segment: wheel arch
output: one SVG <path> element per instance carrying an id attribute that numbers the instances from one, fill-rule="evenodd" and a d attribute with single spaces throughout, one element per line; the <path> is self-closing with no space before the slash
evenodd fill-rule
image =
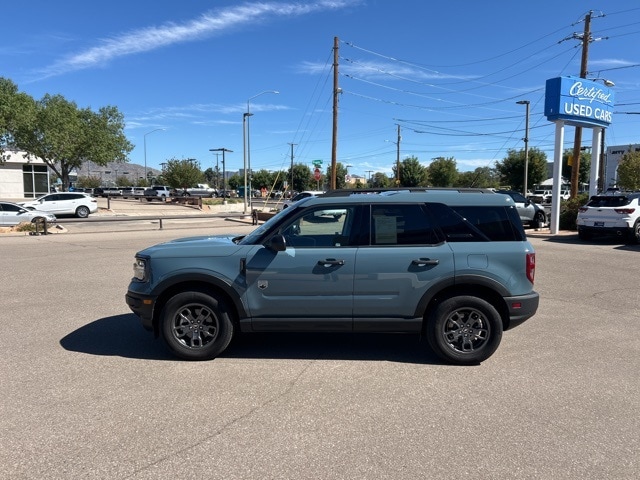
<path id="1" fill-rule="evenodd" d="M 473 296 L 484 300 L 491 304 L 498 312 L 502 321 L 503 326 L 503 330 L 507 330 L 509 326 L 510 320 L 508 307 L 503 296 L 509 296 L 508 292 L 503 291 L 503 288 L 496 289 L 490 284 L 468 281 L 460 283 L 457 282 L 446 285 L 440 285 L 439 288 L 430 289 L 423 297 L 418 307 L 417 316 L 422 315 L 423 321 L 423 333 L 425 333 L 429 312 L 433 311 L 440 303 L 450 298 L 461 296 Z"/>
<path id="2" fill-rule="evenodd" d="M 237 291 L 233 288 L 231 284 L 222 279 L 202 274 L 197 274 L 191 273 L 173 277 L 164 281 L 158 285 L 153 293 L 156 297 L 152 319 L 153 330 L 156 337 L 159 335 L 159 322 L 161 313 L 164 307 L 171 297 L 179 293 L 187 291 L 195 291 L 211 295 L 221 296 L 232 310 L 230 313 L 231 318 L 235 325 L 239 328 L 239 320 L 247 316 L 247 313 Z"/>

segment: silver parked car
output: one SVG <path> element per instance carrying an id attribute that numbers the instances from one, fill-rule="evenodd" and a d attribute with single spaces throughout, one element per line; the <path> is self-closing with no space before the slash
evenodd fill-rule
<path id="1" fill-rule="evenodd" d="M 49 223 L 56 223 L 56 216 L 50 213 L 36 210 L 30 210 L 20 205 L 10 202 L 1 201 L 0 204 L 0 226 L 14 226 L 21 223 L 30 222 L 35 223 L 41 220 L 43 220 Z"/>
<path id="2" fill-rule="evenodd" d="M 44 195 L 32 201 L 19 203 L 24 207 L 31 210 L 38 210 L 52 213 L 55 215 L 74 215 L 80 218 L 86 218 L 90 214 L 98 211 L 97 199 L 85 193 L 69 192 L 58 192 Z"/>
<path id="3" fill-rule="evenodd" d="M 513 190 L 498 190 L 495 192 L 511 196 L 514 201 L 519 215 L 523 224 L 535 228 L 543 227 L 547 222 L 547 216 L 544 208 L 534 202 L 530 199 L 525 198 L 521 193 Z"/>

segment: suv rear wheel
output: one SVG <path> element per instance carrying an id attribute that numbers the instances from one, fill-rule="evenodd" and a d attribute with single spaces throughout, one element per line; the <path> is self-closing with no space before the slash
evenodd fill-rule
<path id="1" fill-rule="evenodd" d="M 630 244 L 639 244 L 640 242 L 640 219 L 637 219 L 633 227 L 629 232 L 629 240 L 628 240 Z"/>
<path id="2" fill-rule="evenodd" d="M 476 364 L 489 358 L 497 349 L 501 340 L 503 328 L 500 316 L 495 308 L 487 302 L 479 298 L 471 296 L 457 296 L 442 301 L 429 316 L 427 326 L 427 338 L 431 347 L 438 356 L 447 361 L 455 364 L 464 365 Z"/>
<path id="3" fill-rule="evenodd" d="M 76 217 L 81 218 L 86 218 L 89 216 L 90 212 L 89 208 L 85 206 L 79 206 L 76 210 Z"/>
<path id="4" fill-rule="evenodd" d="M 216 357 L 226 349 L 233 336 L 233 324 L 231 320 L 227 304 L 220 298 L 200 292 L 184 292 L 176 295 L 168 301 L 161 314 L 161 331 L 164 339 L 170 349 L 179 357 L 189 360 L 208 360 Z"/>

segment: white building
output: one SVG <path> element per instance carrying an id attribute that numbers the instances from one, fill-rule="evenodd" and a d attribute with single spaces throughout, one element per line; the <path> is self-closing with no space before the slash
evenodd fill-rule
<path id="1" fill-rule="evenodd" d="M 5 150 L 0 161 L 0 198 L 9 200 L 12 199 L 35 198 L 44 194 L 49 193 L 50 185 L 50 177 L 49 170 L 44 161 L 38 158 L 27 158 L 26 153 L 17 151 Z"/>
<path id="2" fill-rule="evenodd" d="M 640 144 L 631 144 L 633 145 L 613 146 L 607 147 L 606 152 L 606 157 L 604 163 L 604 191 L 608 188 L 617 186 L 618 178 L 617 169 L 620 161 L 623 155 L 631 150 L 636 152 L 640 151 Z"/>

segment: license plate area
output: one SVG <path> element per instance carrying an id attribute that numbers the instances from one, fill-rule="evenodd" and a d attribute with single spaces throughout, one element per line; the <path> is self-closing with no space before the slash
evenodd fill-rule
<path id="1" fill-rule="evenodd" d="M 594 222 L 594 227 L 603 227 L 605 226 L 605 222 Z"/>

